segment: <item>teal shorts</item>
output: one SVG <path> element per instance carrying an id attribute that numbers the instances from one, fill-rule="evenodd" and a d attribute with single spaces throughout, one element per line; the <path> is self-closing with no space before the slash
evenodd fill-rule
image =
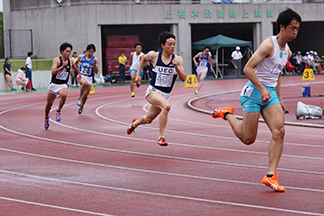
<path id="1" fill-rule="evenodd" d="M 258 88 L 257 88 L 249 81 L 243 88 L 241 92 L 240 98 L 240 102 L 244 111 L 249 112 L 260 112 L 265 108 L 271 105 L 278 104 L 280 104 L 279 98 L 278 98 L 275 87 L 271 87 L 265 86 L 265 88 L 269 91 L 271 96 L 270 100 L 266 103 L 263 103 L 262 100 L 261 94 Z"/>
<path id="2" fill-rule="evenodd" d="M 130 69 L 129 71 L 130 75 L 132 71 L 133 72 L 137 73 L 137 70 L 133 69 Z M 140 74 L 141 77 L 143 78 L 144 71 L 142 70 Z"/>

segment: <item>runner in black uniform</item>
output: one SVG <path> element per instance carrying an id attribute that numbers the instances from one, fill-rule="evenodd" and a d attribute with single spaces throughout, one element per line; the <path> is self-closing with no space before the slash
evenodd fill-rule
<path id="1" fill-rule="evenodd" d="M 60 101 L 59 106 L 56 113 L 56 121 L 61 121 L 61 110 L 66 100 L 67 95 L 68 91 L 68 87 L 67 83 L 69 78 L 69 75 L 73 76 L 73 71 L 72 73 L 71 67 L 79 73 L 79 80 L 81 75 L 78 69 L 73 63 L 73 61 L 69 58 L 71 54 L 72 49 L 72 45 L 68 43 L 63 43 L 60 47 L 60 51 L 62 55 L 59 57 L 54 58 L 52 66 L 52 75 L 51 82 L 48 87 L 47 102 L 45 109 L 45 121 L 44 125 L 45 129 L 49 129 L 49 113 L 52 105 L 56 97 L 60 95 Z"/>
<path id="2" fill-rule="evenodd" d="M 175 46 L 175 36 L 169 32 L 162 32 L 159 36 L 159 43 L 164 51 L 160 52 L 151 51 L 143 57 L 138 68 L 135 81 L 136 81 L 138 88 L 141 83 L 140 73 L 143 67 L 150 61 L 154 68 L 152 72 L 152 78 L 151 80 L 145 96 L 147 100 L 151 105 L 151 106 L 147 114 L 143 116 L 138 120 L 134 119 L 132 124 L 127 130 L 127 134 L 131 134 L 138 125 L 151 123 L 159 114 L 159 133 L 158 144 L 162 146 L 168 146 L 164 136 L 164 130 L 166 126 L 168 118 L 168 113 L 170 110 L 171 106 L 169 102 L 171 91 L 178 74 L 181 81 L 185 81 L 186 77 L 183 67 L 183 58 L 174 54 Z"/>

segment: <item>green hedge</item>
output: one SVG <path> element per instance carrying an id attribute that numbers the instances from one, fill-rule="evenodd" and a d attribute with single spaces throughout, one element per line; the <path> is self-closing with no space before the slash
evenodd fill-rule
<path id="1" fill-rule="evenodd" d="M 32 59 L 32 70 L 51 70 L 52 64 L 52 60 L 46 60 L 38 61 L 38 59 Z M 25 59 L 10 59 L 10 60 L 12 71 L 16 71 L 20 68 L 25 66 Z M 5 59 L 0 59 L 0 72 L 4 72 L 3 66 Z M 15 61 L 12 61 L 13 60 Z"/>

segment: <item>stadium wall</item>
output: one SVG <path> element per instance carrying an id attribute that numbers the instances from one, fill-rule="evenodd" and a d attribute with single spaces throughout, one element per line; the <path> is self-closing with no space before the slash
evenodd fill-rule
<path id="1" fill-rule="evenodd" d="M 253 49 L 255 50 L 262 41 L 268 36 L 273 34 L 273 25 L 280 11 L 288 7 L 298 12 L 302 17 L 303 21 L 314 22 L 324 20 L 324 4 L 320 3 L 268 4 L 214 4 L 210 3 L 200 4 L 112 4 L 104 3 L 82 4 L 69 4 L 69 0 L 65 1 L 65 5 L 59 5 L 56 1 L 52 0 L 50 6 L 32 7 L 27 9 L 11 10 L 10 4 L 10 0 L 4 0 L 4 29 L 33 29 L 33 39 L 34 55 L 43 58 L 53 58 L 60 55 L 59 50 L 59 45 L 66 41 L 72 43 L 74 47 L 73 51 L 82 53 L 88 43 L 94 43 L 97 48 L 96 55 L 102 63 L 102 54 L 106 50 L 102 50 L 101 26 L 108 25 L 126 25 L 167 24 L 171 25 L 171 30 L 177 37 L 177 47 L 176 54 L 183 56 L 185 70 L 187 74 L 191 74 L 192 69 L 191 32 L 191 24 L 222 23 L 254 23 L 253 36 Z M 102 71 L 102 64 L 100 64 L 100 68 Z"/>

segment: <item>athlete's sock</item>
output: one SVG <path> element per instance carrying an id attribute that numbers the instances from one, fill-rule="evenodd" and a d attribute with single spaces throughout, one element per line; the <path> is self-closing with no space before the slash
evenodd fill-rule
<path id="1" fill-rule="evenodd" d="M 270 178 L 275 174 L 267 174 L 267 177 Z"/>
<path id="2" fill-rule="evenodd" d="M 228 120 L 227 119 L 226 117 L 228 114 L 232 114 L 228 112 L 227 111 L 224 115 L 224 119 Z"/>
<path id="3" fill-rule="evenodd" d="M 158 139 L 165 138 L 164 136 L 159 136 Z"/>

